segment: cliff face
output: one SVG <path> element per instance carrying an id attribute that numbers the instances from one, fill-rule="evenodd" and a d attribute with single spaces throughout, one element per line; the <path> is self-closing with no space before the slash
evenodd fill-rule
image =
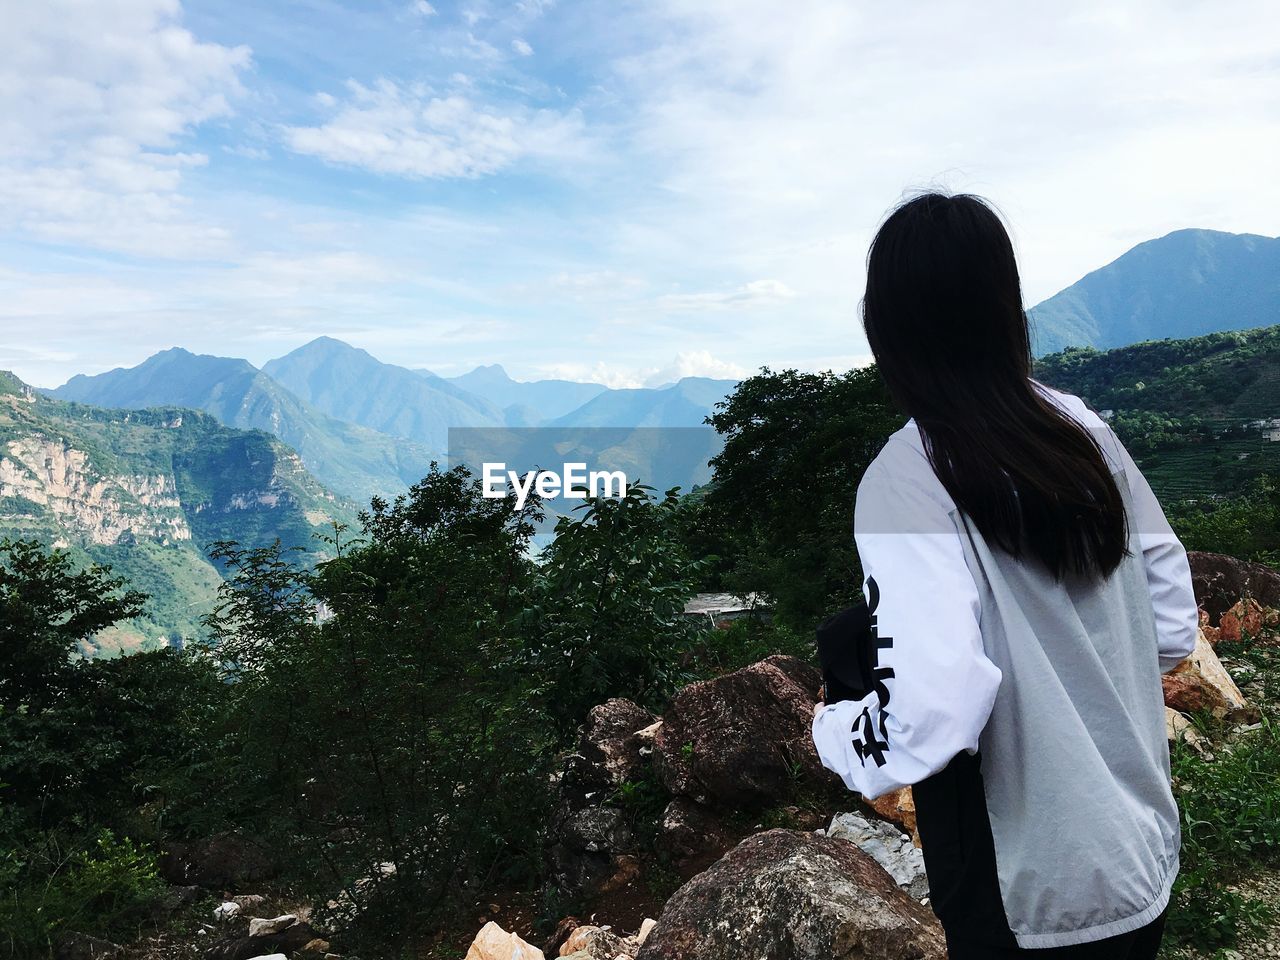
<path id="1" fill-rule="evenodd" d="M 250 548 L 280 540 L 285 546 L 302 546 L 316 559 L 314 534 L 336 521 L 351 522 L 355 509 L 323 489 L 306 470 L 297 454 L 266 433 L 226 428 L 209 415 L 187 410 L 108 410 L 39 396 L 11 375 L 0 379 L 0 537 L 27 537 L 71 551 L 80 561 L 106 562 L 153 598 L 146 616 L 113 645 L 132 648 L 185 641 L 201 634 L 200 617 L 211 610 L 221 576 L 208 559 L 208 546 L 216 540 L 234 540 Z"/>
<path id="2" fill-rule="evenodd" d="M 93 476 L 87 453 L 69 445 L 63 440 L 33 435 L 8 442 L 5 456 L 0 457 L 0 500 L 22 498 L 39 507 L 44 507 L 65 531 L 97 545 L 116 545 L 147 537 L 163 544 L 192 540 L 192 532 L 186 521 L 171 474 Z M 29 519 L 38 519 L 33 510 Z"/>

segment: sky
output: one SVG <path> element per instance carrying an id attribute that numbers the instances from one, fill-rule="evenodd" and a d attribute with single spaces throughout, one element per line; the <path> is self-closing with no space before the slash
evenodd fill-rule
<path id="1" fill-rule="evenodd" d="M 557 376 L 623 386 L 664 383 L 683 375 L 739 377 L 760 367 L 844 370 L 869 360 L 857 313 L 868 241 L 888 209 L 915 190 L 973 190 L 992 199 L 1010 223 L 1031 306 L 1143 241 L 1183 227 L 1280 234 L 1280 35 L 1266 0 L 966 4 L 861 0 L 582 0 L 352 0 L 0 0 L 0 366 L 41 387 L 139 361 L 171 346 L 263 363 L 323 334 L 343 339 L 387 361 L 450 375 L 498 362 L 517 380 Z"/>

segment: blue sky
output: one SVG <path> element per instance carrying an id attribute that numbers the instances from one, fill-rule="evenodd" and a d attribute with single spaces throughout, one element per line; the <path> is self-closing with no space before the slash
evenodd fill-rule
<path id="1" fill-rule="evenodd" d="M 883 3 L 842 0 L 652 2 L 241 2 L 237 0 L 1 0 L 7 9 L 0 44 L 0 365 L 41 386 L 123 365 L 173 345 L 263 362 L 322 334 L 344 338 L 386 360 L 451 374 L 498 361 L 519 379 L 556 375 L 633 386 L 690 374 L 736 377 L 760 366 L 842 369 L 868 359 L 856 313 L 865 247 L 880 218 L 907 190 L 935 186 L 990 195 L 1012 223 L 1032 304 L 1141 241 L 1187 225 L 1274 235 L 1280 231 L 1280 42 L 1265 2 L 1021 4 Z"/>

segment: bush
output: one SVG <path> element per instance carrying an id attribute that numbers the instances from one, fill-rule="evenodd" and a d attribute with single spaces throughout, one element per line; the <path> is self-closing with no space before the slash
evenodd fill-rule
<path id="1" fill-rule="evenodd" d="M 91 844 L 68 848 L 58 836 L 47 835 L 42 842 L 21 852 L 10 850 L 0 857 L 0 932 L 0 947 L 11 957 L 32 957 L 49 952 L 60 936 L 74 931 L 108 939 L 134 937 L 165 889 L 158 875 L 154 857 L 126 838 L 118 838 L 104 829 Z"/>

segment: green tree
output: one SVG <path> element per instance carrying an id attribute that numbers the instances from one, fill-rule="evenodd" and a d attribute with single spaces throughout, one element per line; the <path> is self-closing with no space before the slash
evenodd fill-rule
<path id="1" fill-rule="evenodd" d="M 726 440 L 723 451 L 712 461 L 716 477 L 706 493 L 700 526 L 719 532 L 719 555 L 728 559 L 723 585 L 740 592 L 762 591 L 775 601 L 778 614 L 786 624 L 805 630 L 857 594 L 860 580 L 852 535 L 854 500 L 860 477 L 892 431 L 902 425 L 903 417 L 894 409 L 877 370 L 873 367 L 841 374 L 767 370 L 742 382 L 709 419 Z"/>

